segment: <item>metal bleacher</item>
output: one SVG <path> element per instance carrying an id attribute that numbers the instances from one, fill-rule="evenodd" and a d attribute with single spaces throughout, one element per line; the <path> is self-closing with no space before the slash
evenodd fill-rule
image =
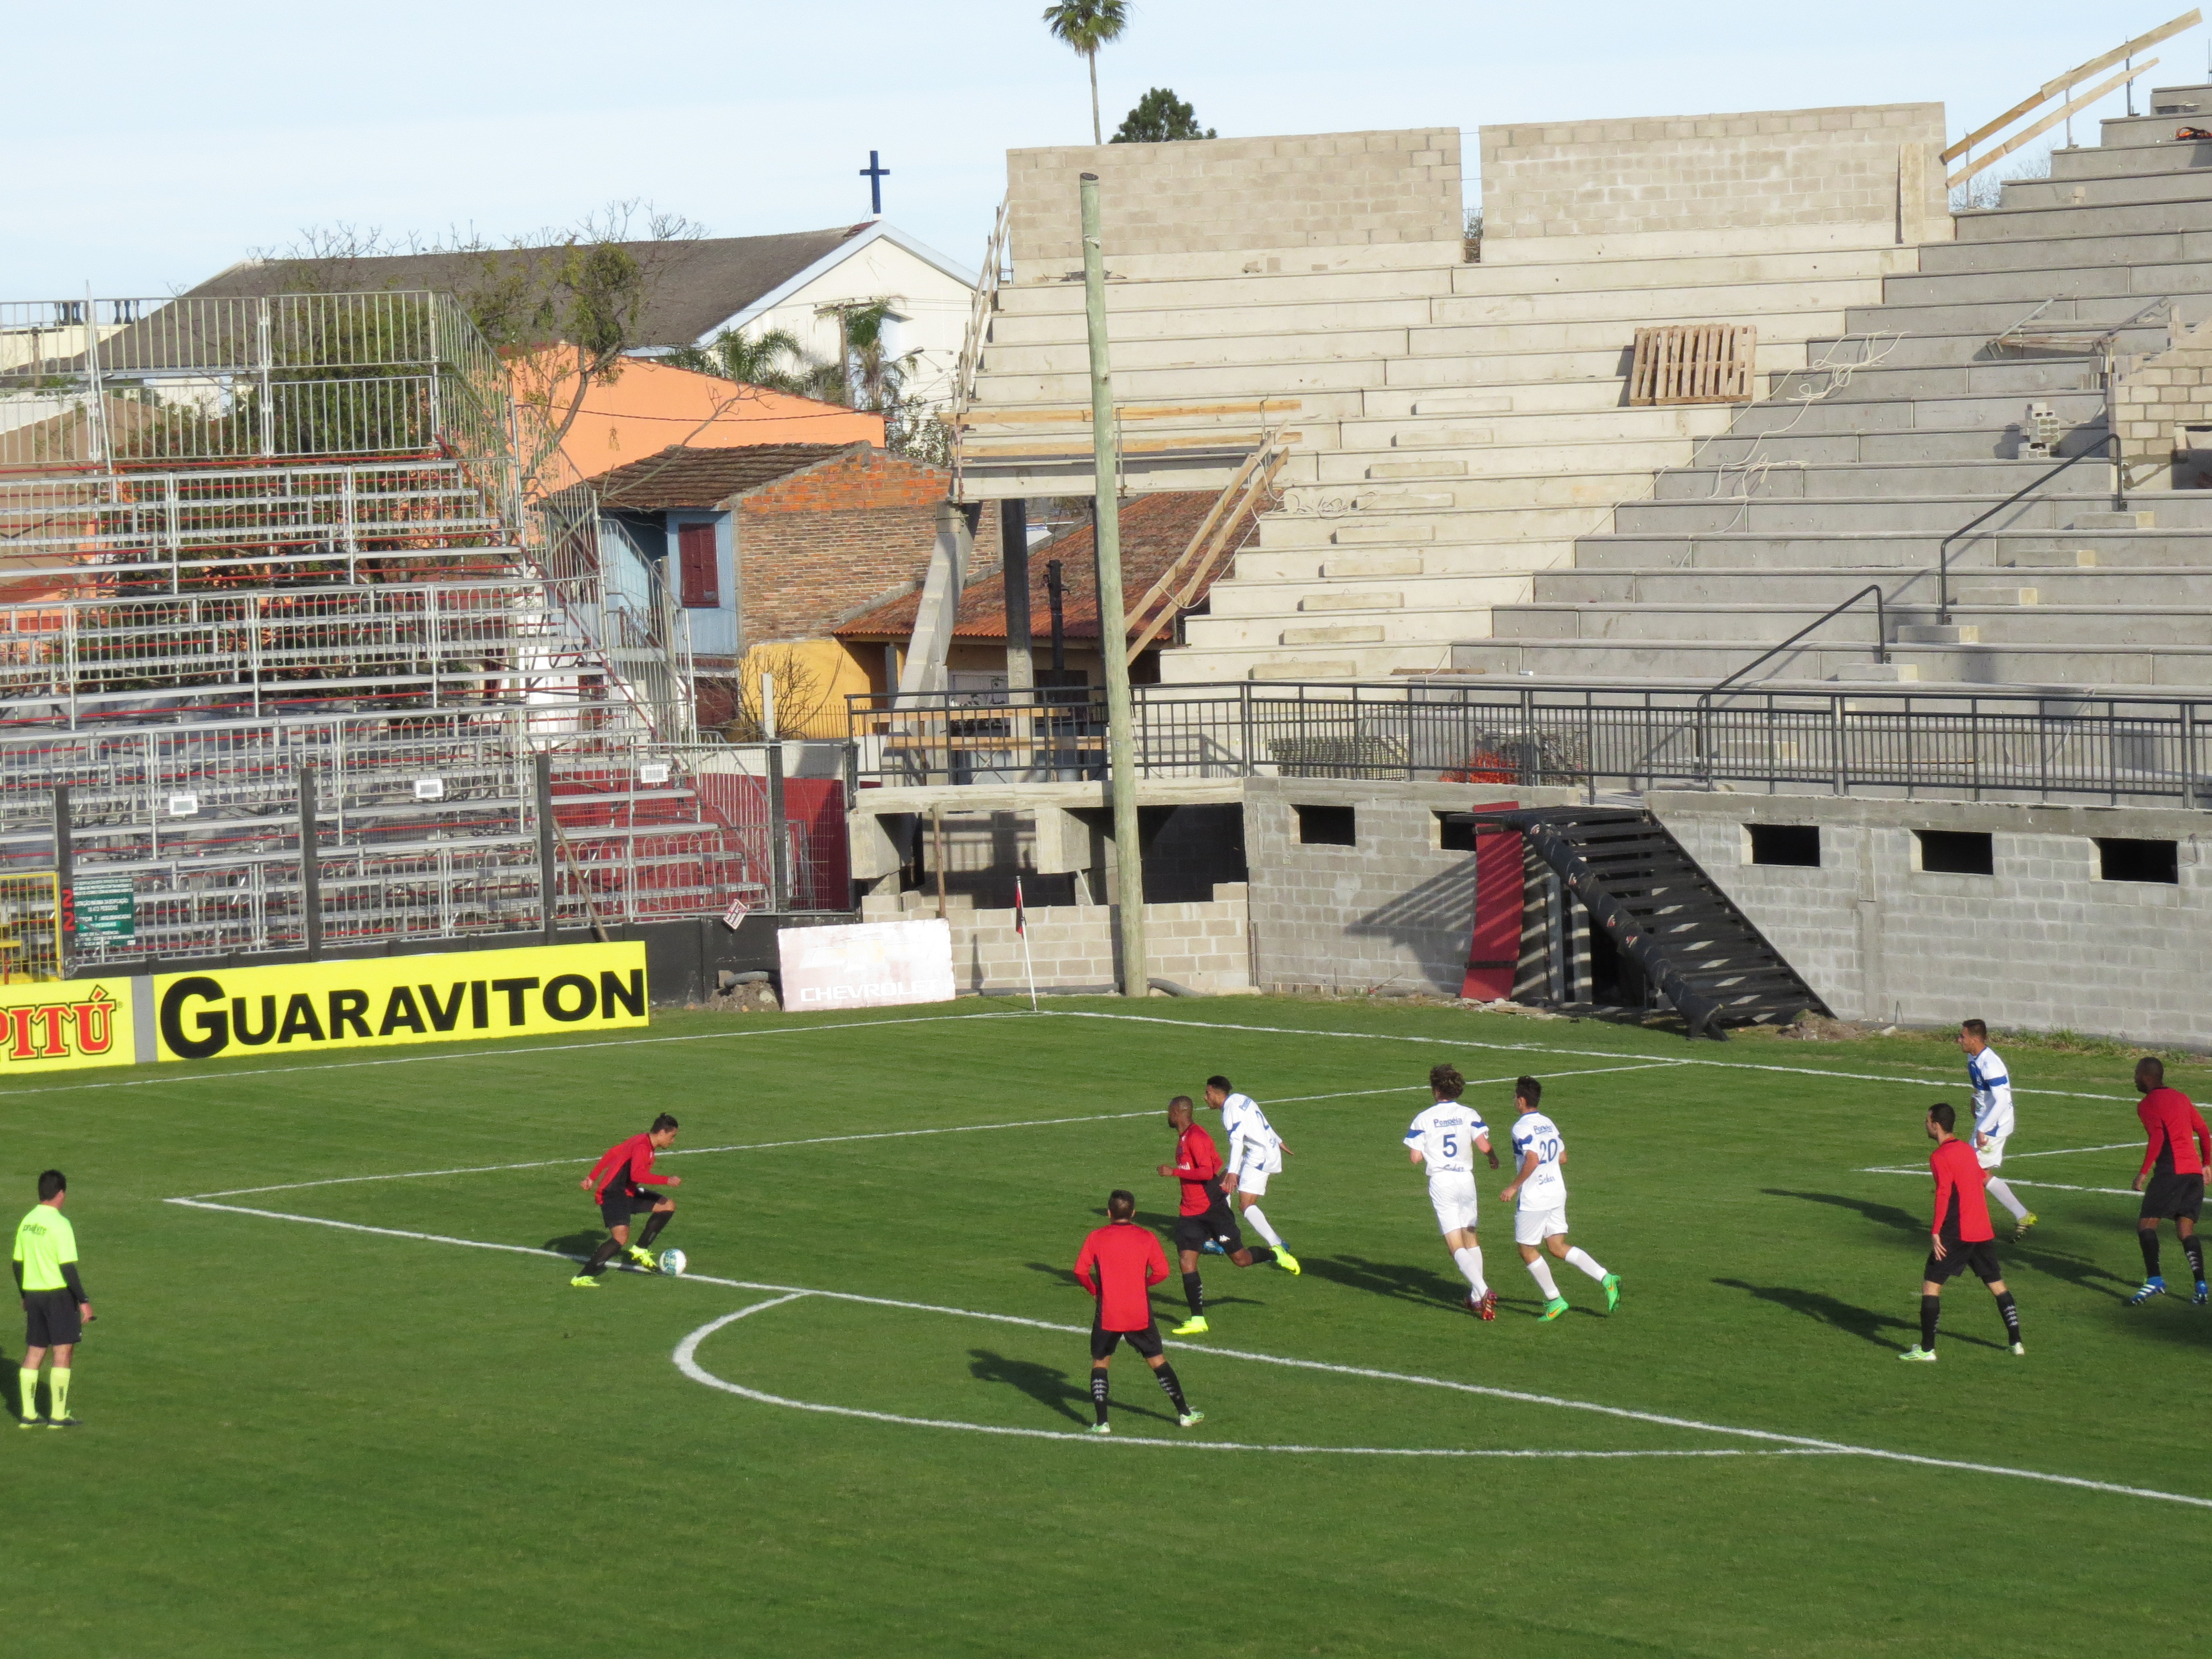
<path id="1" fill-rule="evenodd" d="M 300 948 L 307 939 L 301 825 L 309 798 L 324 943 L 466 935 L 712 915 L 768 885 L 767 810 L 734 750 L 698 740 L 686 626 L 657 572 L 572 479 L 541 414 L 512 396 L 504 366 L 449 295 L 390 293 L 0 304 L 0 874 L 55 868 L 57 788 L 64 788 L 77 881 L 131 878 L 137 920 L 132 936 L 79 939 L 82 963 Z M 549 805 L 558 867 L 543 878 Z"/>

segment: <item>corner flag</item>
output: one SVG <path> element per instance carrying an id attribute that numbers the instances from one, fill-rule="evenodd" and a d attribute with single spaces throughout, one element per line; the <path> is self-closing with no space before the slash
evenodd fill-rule
<path id="1" fill-rule="evenodd" d="M 1026 926 L 1026 914 L 1020 879 L 1018 875 L 1015 881 L 1014 909 L 1014 930 L 1021 940 L 1033 1012 L 1037 1011 L 1036 985 Z"/>

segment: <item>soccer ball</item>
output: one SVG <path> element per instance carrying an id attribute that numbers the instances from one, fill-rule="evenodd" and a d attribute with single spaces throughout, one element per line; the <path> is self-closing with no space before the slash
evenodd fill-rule
<path id="1" fill-rule="evenodd" d="M 684 1253 L 679 1249 L 668 1249 L 659 1255 L 658 1265 L 661 1273 L 673 1276 L 684 1274 L 688 1264 Z"/>

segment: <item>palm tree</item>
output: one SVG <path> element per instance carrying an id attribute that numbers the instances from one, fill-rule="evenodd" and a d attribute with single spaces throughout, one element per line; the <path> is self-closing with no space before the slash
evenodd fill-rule
<path id="1" fill-rule="evenodd" d="M 706 346 L 689 346 L 670 353 L 665 361 L 674 366 L 776 392 L 830 402 L 843 402 L 843 375 L 836 365 L 822 362 L 809 356 L 801 342 L 787 330 L 775 327 L 752 336 L 725 329 Z"/>
<path id="2" fill-rule="evenodd" d="M 1099 108 L 1096 63 L 1098 48 L 1118 39 L 1127 21 L 1127 0 L 1057 0 L 1042 14 L 1050 33 L 1084 57 L 1089 67 L 1095 144 L 1103 144 Z"/>

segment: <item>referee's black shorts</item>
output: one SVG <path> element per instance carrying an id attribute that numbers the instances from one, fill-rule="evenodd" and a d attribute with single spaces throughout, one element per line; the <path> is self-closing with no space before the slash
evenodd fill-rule
<path id="1" fill-rule="evenodd" d="M 82 1338 L 82 1328 L 79 1304 L 74 1294 L 66 1288 L 23 1292 L 22 1300 L 26 1314 L 26 1347 L 44 1348 L 76 1344 Z"/>
<path id="2" fill-rule="evenodd" d="M 1091 1352 L 1094 1361 L 1108 1358 L 1115 1351 L 1117 1344 L 1125 1340 L 1137 1354 L 1148 1359 L 1163 1355 L 1164 1346 L 1155 1324 L 1150 1321 L 1140 1329 L 1126 1331 L 1105 1330 L 1096 1315 L 1091 1337 Z"/>
<path id="3" fill-rule="evenodd" d="M 1939 1261 L 1931 1251 L 1924 1264 L 1923 1279 L 1941 1285 L 1970 1267 L 1984 1284 L 2002 1279 L 2002 1272 L 1992 1240 L 1963 1243 L 1954 1237 L 1944 1237 L 1945 1255 Z"/>
<path id="4" fill-rule="evenodd" d="M 2141 1219 L 2188 1218 L 2193 1222 L 2199 1219 L 2204 1196 L 2204 1176 L 2201 1174 L 2178 1174 L 2165 1169 L 2155 1170 L 2145 1189 L 2140 1212 Z"/>

